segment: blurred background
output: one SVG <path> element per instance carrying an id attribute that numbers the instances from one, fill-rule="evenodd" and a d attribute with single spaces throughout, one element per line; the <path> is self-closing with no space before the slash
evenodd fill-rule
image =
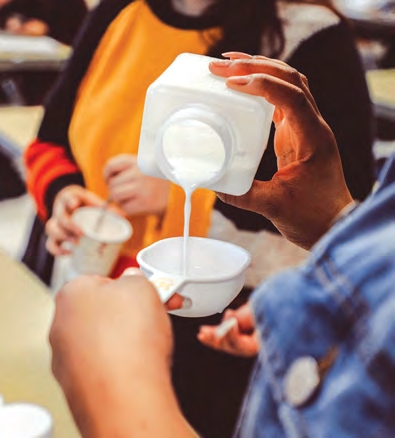
<path id="1" fill-rule="evenodd" d="M 51 6 L 40 0 L 0 0 L 0 105 L 0 150 L 4 156 L 3 161 L 10 161 L 17 170 L 20 180 L 4 164 L 0 174 L 0 247 L 14 258 L 19 258 L 26 242 L 26 235 L 30 228 L 33 215 L 33 205 L 25 191 L 23 180 L 23 167 L 21 163 L 21 154 L 26 146 L 34 138 L 43 113 L 42 106 L 45 96 L 72 52 L 71 45 L 74 37 L 89 11 L 96 6 L 98 0 L 53 1 Z M 383 160 L 395 147 L 395 0 L 335 0 L 335 5 L 349 20 L 353 28 L 365 70 L 376 118 L 376 139 L 374 147 L 375 158 L 379 167 Z"/>
<path id="2" fill-rule="evenodd" d="M 32 201 L 26 193 L 24 182 L 24 172 L 21 155 L 25 147 L 34 139 L 43 114 L 42 105 L 46 95 L 72 52 L 71 45 L 74 38 L 90 10 L 96 6 L 98 0 L 45 1 L 37 0 L 0 0 L 0 151 L 1 155 L 0 170 L 0 248 L 14 258 L 19 259 L 26 243 L 27 235 L 30 230 L 34 209 Z"/>

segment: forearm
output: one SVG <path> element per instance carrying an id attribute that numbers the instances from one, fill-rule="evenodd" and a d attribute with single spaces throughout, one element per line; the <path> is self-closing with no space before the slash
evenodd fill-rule
<path id="1" fill-rule="evenodd" d="M 77 423 L 84 438 L 135 437 L 196 437 L 197 435 L 183 417 L 177 403 L 171 384 L 170 374 L 168 370 L 164 370 L 157 366 L 148 366 L 143 359 L 140 363 L 128 367 L 128 378 L 120 378 L 119 374 L 103 381 L 98 381 L 96 385 L 97 391 L 89 394 L 85 401 L 88 411 L 84 410 L 85 415 L 79 416 L 77 407 L 70 403 Z"/>

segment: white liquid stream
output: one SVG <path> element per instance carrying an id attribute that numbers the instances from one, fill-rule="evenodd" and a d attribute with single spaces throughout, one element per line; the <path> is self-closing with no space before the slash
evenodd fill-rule
<path id="1" fill-rule="evenodd" d="M 217 132 L 207 125 L 194 121 L 188 121 L 187 123 L 179 124 L 170 126 L 165 132 L 163 139 L 163 152 L 171 168 L 172 177 L 172 181 L 181 186 L 185 193 L 184 220 L 183 261 L 182 271 L 185 277 L 188 272 L 188 250 L 189 232 L 191 209 L 191 200 L 194 190 L 200 187 L 203 187 L 217 175 L 222 169 L 225 158 L 225 150 L 222 141 Z"/>

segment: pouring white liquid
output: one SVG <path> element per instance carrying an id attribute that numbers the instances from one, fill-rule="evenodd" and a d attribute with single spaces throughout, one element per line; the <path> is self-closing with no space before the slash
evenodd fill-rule
<path id="1" fill-rule="evenodd" d="M 226 157 L 224 145 L 221 138 L 214 129 L 203 123 L 193 120 L 189 120 L 182 123 L 172 125 L 168 127 L 163 136 L 163 152 L 171 169 L 171 180 L 182 187 L 185 193 L 184 218 L 183 266 L 182 271 L 185 277 L 188 272 L 188 250 L 189 230 L 191 210 L 191 200 L 194 190 L 199 187 L 204 187 L 208 182 L 212 181 L 219 176 L 222 171 Z"/>

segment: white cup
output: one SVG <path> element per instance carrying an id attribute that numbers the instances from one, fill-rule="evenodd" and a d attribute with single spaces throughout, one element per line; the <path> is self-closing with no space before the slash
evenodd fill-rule
<path id="1" fill-rule="evenodd" d="M 104 211 L 99 207 L 81 207 L 74 211 L 71 219 L 79 226 L 83 233 L 78 242 L 73 248 L 70 262 L 72 271 L 69 275 L 69 278 L 83 274 L 94 274 L 104 276 L 109 275 L 118 257 L 122 244 L 128 240 L 131 236 L 133 231 L 131 224 L 124 218 L 111 211 L 106 211 L 98 229 L 95 229 L 98 219 Z"/>
<path id="2" fill-rule="evenodd" d="M 44 408 L 38 405 L 27 403 L 11 403 L 0 406 L 0 438 L 53 438 L 53 420 L 51 414 Z"/>
<path id="3" fill-rule="evenodd" d="M 251 259 L 250 255 L 245 249 L 228 242 L 212 239 L 196 237 L 189 237 L 188 242 L 187 261 L 189 269 L 184 273 L 183 245 L 184 237 L 174 237 L 159 241 L 140 251 L 137 256 L 137 260 L 143 273 L 148 277 L 157 288 L 160 296 L 164 293 L 167 285 L 182 296 L 190 299 L 191 305 L 186 309 L 181 309 L 169 312 L 177 315 L 187 317 L 200 317 L 207 316 L 223 311 L 238 294 L 244 285 L 246 275 L 246 271 Z"/>

